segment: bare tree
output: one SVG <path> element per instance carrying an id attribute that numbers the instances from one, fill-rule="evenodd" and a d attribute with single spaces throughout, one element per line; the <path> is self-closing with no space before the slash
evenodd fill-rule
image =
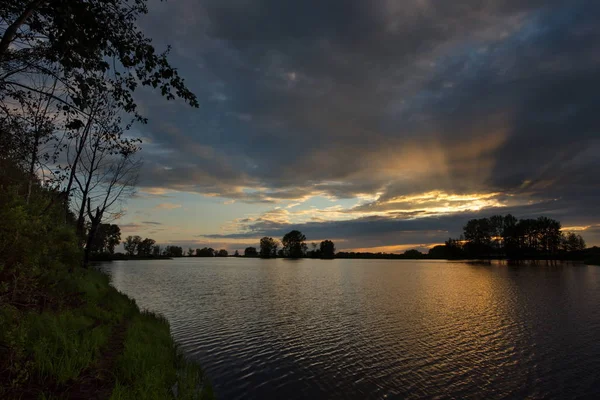
<path id="1" fill-rule="evenodd" d="M 89 218 L 89 228 L 84 253 L 84 268 L 88 265 L 91 248 L 100 223 L 104 220 L 110 220 L 116 218 L 122 214 L 121 208 L 119 207 L 124 200 L 134 194 L 140 168 L 142 164 L 134 152 L 122 151 L 113 157 L 113 162 L 107 163 L 104 167 L 96 169 L 96 173 L 99 178 L 94 187 L 94 194 L 88 193 L 86 204 L 87 217 Z"/>

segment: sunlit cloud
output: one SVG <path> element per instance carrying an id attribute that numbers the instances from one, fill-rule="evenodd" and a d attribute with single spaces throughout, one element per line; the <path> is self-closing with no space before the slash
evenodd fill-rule
<path id="1" fill-rule="evenodd" d="M 169 210 L 181 208 L 182 206 L 181 204 L 171 203 L 162 203 L 157 205 L 153 208 L 158 209 L 165 209 Z"/>
<path id="2" fill-rule="evenodd" d="M 288 2 L 274 10 L 269 1 L 237 2 L 224 8 L 216 2 L 202 0 L 193 4 L 162 6 L 145 20 L 145 28 L 161 42 L 173 44 L 175 63 L 199 98 L 201 108 L 191 111 L 178 103 L 140 95 L 139 104 L 152 123 L 139 128 L 141 136 L 149 138 L 138 195 L 131 203 L 146 213 L 156 210 L 152 198 L 169 197 L 169 204 L 185 204 L 187 219 L 177 221 L 181 228 L 176 239 L 203 234 L 228 236 L 214 240 L 233 240 L 232 234 L 254 238 L 299 226 L 316 237 L 349 238 L 346 245 L 364 248 L 437 243 L 460 230 L 467 218 L 511 212 L 519 217 L 551 216 L 590 238 L 589 243 L 600 243 L 598 198 L 600 194 L 598 122 L 597 113 L 600 59 L 594 51 L 600 32 L 595 16 L 600 6 L 594 2 L 543 2 L 526 0 L 443 2 L 413 0 L 404 2 L 350 0 L 342 13 L 330 12 L 315 20 L 316 1 Z M 434 232 L 417 238 L 415 226 Z M 203 215 L 203 206 L 210 205 L 210 215 Z"/>

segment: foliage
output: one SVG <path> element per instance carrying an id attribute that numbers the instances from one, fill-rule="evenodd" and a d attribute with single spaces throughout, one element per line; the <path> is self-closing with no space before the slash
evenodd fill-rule
<path id="1" fill-rule="evenodd" d="M 95 88 L 109 93 L 126 112 L 135 113 L 137 108 L 133 98 L 133 93 L 139 85 L 156 87 L 168 99 L 179 97 L 194 106 L 198 105 L 196 98 L 186 87 L 183 80 L 169 63 L 167 58 L 168 52 L 157 53 L 150 40 L 143 35 L 136 21 L 147 12 L 146 0 L 92 0 L 84 2 L 73 0 L 60 0 L 59 4 L 41 0 L 14 0 L 0 5 L 0 18 L 6 23 L 0 44 L 0 60 L 3 70 L 8 71 L 2 83 L 5 87 L 16 86 L 22 82 L 21 75 L 32 74 L 56 75 L 56 69 L 62 72 L 60 76 L 64 86 L 71 89 L 69 108 L 85 108 L 87 93 Z"/>
<path id="2" fill-rule="evenodd" d="M 320 243 L 320 247 L 319 249 L 320 253 L 320 257 L 326 259 L 333 259 L 335 256 L 335 247 L 334 243 L 330 240 L 325 240 Z"/>
<path id="3" fill-rule="evenodd" d="M 277 241 L 270 237 L 263 237 L 260 241 L 260 251 L 259 253 L 261 258 L 275 258 L 277 255 L 277 250 L 279 245 Z"/>
<path id="4" fill-rule="evenodd" d="M 116 246 L 120 244 L 121 234 L 119 226 L 115 224 L 100 224 L 96 233 L 93 243 L 92 252 L 95 253 L 105 253 L 114 254 L 114 250 Z"/>
<path id="5" fill-rule="evenodd" d="M 217 252 L 216 257 L 227 257 L 228 255 L 228 251 L 224 249 L 222 249 Z"/>
<path id="6" fill-rule="evenodd" d="M 214 257 L 215 255 L 215 249 L 205 247 L 201 249 L 196 249 L 195 254 L 198 257 Z"/>
<path id="7" fill-rule="evenodd" d="M 60 201 L 66 215 L 73 208 L 76 212 L 78 243 L 84 250 L 84 267 L 92 254 L 112 254 L 120 239 L 116 232 L 105 232 L 106 220 L 120 216 L 124 199 L 134 191 L 141 162 L 136 153 L 140 150 L 140 139 L 124 134 L 134 121 L 147 121 L 138 111 L 133 95 L 140 86 L 154 87 L 167 99 L 179 98 L 197 108 L 198 101 L 168 60 L 168 50 L 161 53 L 155 50 L 150 39 L 144 36 L 136 21 L 147 12 L 146 0 L 92 0 L 83 2 L 74 0 L 14 0 L 0 5 L 0 160 L 9 161 L 26 174 L 21 179 L 27 188 L 21 194 L 29 205 L 33 185 L 39 184 L 38 177 L 43 175 L 44 184 L 51 183 L 62 197 Z M 154 249 L 144 246 L 141 255 L 148 256 Z M 132 117 L 130 122 L 124 123 L 121 118 Z M 127 250 L 133 255 L 138 248 Z"/>
<path id="8" fill-rule="evenodd" d="M 127 254 L 127 255 L 132 256 L 137 254 L 138 252 L 138 248 L 142 241 L 142 238 L 139 236 L 133 236 L 129 235 L 131 236 L 126 237 L 125 241 L 123 242 L 124 248 Z"/>
<path id="9" fill-rule="evenodd" d="M 151 255 L 155 244 L 155 240 L 148 238 L 146 238 L 140 242 L 137 247 L 137 254 L 140 256 L 147 257 Z"/>
<path id="10" fill-rule="evenodd" d="M 300 258 L 304 256 L 307 250 L 307 245 L 305 244 L 306 236 L 297 230 L 292 230 L 292 231 L 283 236 L 282 242 L 284 253 L 287 257 L 294 258 Z"/>
<path id="11" fill-rule="evenodd" d="M 212 398 L 212 390 L 204 378 L 202 370 L 195 364 L 188 362 L 183 358 L 174 344 L 170 334 L 168 322 L 162 317 L 148 312 L 142 312 L 134 316 L 127 332 L 123 354 L 119 358 L 116 371 L 118 378 L 111 399 L 163 399 L 176 398 L 171 390 L 175 383 L 178 399 L 205 399 Z"/>
<path id="12" fill-rule="evenodd" d="M 163 252 L 163 255 L 170 257 L 182 257 L 183 255 L 183 248 L 180 246 L 169 245 L 171 246 L 166 246 Z"/>
<path id="13" fill-rule="evenodd" d="M 258 257 L 258 253 L 256 248 L 254 247 L 247 247 L 244 251 L 244 257 Z"/>
<path id="14" fill-rule="evenodd" d="M 505 216 L 496 215 L 489 218 L 474 219 L 467 222 L 463 230 L 463 236 L 459 239 L 450 239 L 446 244 L 446 254 L 449 258 L 506 257 L 515 259 L 532 258 L 564 258 L 566 254 L 583 251 L 586 247 L 585 241 L 581 236 L 572 232 L 562 233 L 560 222 L 543 216 L 536 219 L 517 219 L 510 214 Z M 436 249 L 436 253 L 442 254 L 441 249 Z"/>

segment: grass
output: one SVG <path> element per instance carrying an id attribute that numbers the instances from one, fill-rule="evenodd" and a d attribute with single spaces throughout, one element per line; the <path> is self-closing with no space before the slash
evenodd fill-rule
<path id="1" fill-rule="evenodd" d="M 0 398 L 63 398 L 68 387 L 75 386 L 85 375 L 98 374 L 99 366 L 112 362 L 108 376 L 98 377 L 114 386 L 106 396 L 115 399 L 212 399 L 212 391 L 199 366 L 186 360 L 178 350 L 171 336 L 168 322 L 161 316 L 146 312 L 141 312 L 133 300 L 120 293 L 110 285 L 108 276 L 99 271 L 81 269 L 73 273 L 46 275 L 41 279 L 46 281 L 38 286 L 47 291 L 45 298 L 58 299 L 53 306 L 41 311 L 30 307 L 21 308 L 10 303 L 0 304 L 0 368 Z M 116 349 L 110 349 L 111 337 L 120 327 L 124 328 L 124 338 Z M 114 361 L 106 360 L 111 350 L 120 352 L 113 355 Z"/>
<path id="2" fill-rule="evenodd" d="M 151 313 L 145 312 L 136 315 L 131 322 L 126 336 L 124 350 L 117 363 L 117 382 L 111 398 L 115 400 L 138 399 L 161 399 L 172 398 L 185 399 L 207 399 L 212 398 L 212 392 L 209 385 L 204 385 L 202 370 L 196 365 L 185 360 L 181 355 L 171 339 L 168 322 L 164 318 Z"/>
<path id="3" fill-rule="evenodd" d="M 43 185 L 34 185 L 30 199 L 25 197 L 30 176 L 16 165 L 6 169 L 3 164 L 0 168 L 0 276 L 0 399 L 42 399 L 87 398 L 140 399 L 212 399 L 212 392 L 198 365 L 186 361 L 177 349 L 170 333 L 168 322 L 160 316 L 141 312 L 134 301 L 111 286 L 107 275 L 98 270 L 80 268 L 82 258 L 81 239 L 76 236 L 75 217 L 70 213 L 66 213 L 59 192 Z"/>

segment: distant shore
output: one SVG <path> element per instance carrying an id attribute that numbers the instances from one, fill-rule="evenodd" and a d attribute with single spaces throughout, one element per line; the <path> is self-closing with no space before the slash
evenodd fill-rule
<path id="1" fill-rule="evenodd" d="M 452 258 L 432 257 L 425 254 L 421 256 L 390 253 L 346 253 L 340 252 L 333 258 L 300 257 L 296 259 L 318 259 L 323 260 L 342 259 L 407 260 L 435 260 L 458 261 L 504 261 L 513 263 L 517 263 L 527 261 L 547 261 L 574 262 L 583 263 L 589 265 L 600 265 L 600 256 L 596 254 L 578 254 L 573 257 L 559 257 L 555 258 L 537 257 L 531 257 L 519 259 L 495 256 L 471 258 Z M 121 253 L 113 254 L 95 254 L 90 261 L 101 262 L 114 261 L 149 260 L 169 260 L 183 258 L 197 258 L 201 259 L 212 258 L 269 259 L 289 259 L 284 257 L 274 257 L 270 258 L 252 257 L 240 255 L 238 256 L 230 255 L 226 257 L 183 256 L 179 257 L 163 256 L 144 256 L 128 255 Z"/>

